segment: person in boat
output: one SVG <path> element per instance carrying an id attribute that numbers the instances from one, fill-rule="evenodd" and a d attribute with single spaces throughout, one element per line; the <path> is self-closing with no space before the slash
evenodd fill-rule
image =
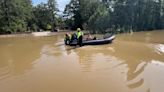
<path id="1" fill-rule="evenodd" d="M 86 39 L 87 41 L 90 40 L 96 40 L 98 38 L 96 36 L 92 37 L 90 33 L 89 33 Z"/>
<path id="2" fill-rule="evenodd" d="M 86 41 L 87 40 L 93 40 L 93 38 L 90 33 L 87 35 Z"/>
<path id="3" fill-rule="evenodd" d="M 94 36 L 93 40 L 97 40 L 97 38 L 98 37 Z"/>
<path id="4" fill-rule="evenodd" d="M 70 44 L 71 38 L 70 34 L 68 33 L 66 33 L 64 39 L 66 45 Z"/>
<path id="5" fill-rule="evenodd" d="M 75 33 L 74 32 L 71 36 L 71 42 L 77 41 L 77 34 Z"/>
<path id="6" fill-rule="evenodd" d="M 84 35 L 80 28 L 77 28 L 77 33 L 78 45 L 81 47 L 83 43 L 83 35 Z"/>

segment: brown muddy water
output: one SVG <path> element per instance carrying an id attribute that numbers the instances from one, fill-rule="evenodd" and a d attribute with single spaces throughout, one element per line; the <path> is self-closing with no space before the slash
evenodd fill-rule
<path id="1" fill-rule="evenodd" d="M 150 32 L 144 32 L 129 34 L 125 34 L 117 35 L 117 37 L 112 44 L 95 46 L 85 46 L 81 48 L 76 48 L 63 45 L 63 35 L 61 34 L 56 36 L 46 37 L 27 37 L 1 38 L 0 41 L 0 92 L 164 92 L 164 31 L 154 31 Z"/>

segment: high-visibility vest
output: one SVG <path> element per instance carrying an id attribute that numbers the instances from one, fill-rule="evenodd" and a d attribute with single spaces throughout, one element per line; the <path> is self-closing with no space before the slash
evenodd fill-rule
<path id="1" fill-rule="evenodd" d="M 64 36 L 65 40 L 70 40 L 72 38 L 68 35 L 66 36 L 65 34 L 65 38 Z"/>
<path id="2" fill-rule="evenodd" d="M 78 37 L 83 36 L 83 32 L 79 31 L 78 33 L 77 31 L 77 37 L 80 38 Z"/>

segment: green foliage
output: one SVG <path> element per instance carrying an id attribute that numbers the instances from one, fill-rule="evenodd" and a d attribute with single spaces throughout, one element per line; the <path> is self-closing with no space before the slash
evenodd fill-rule
<path id="1" fill-rule="evenodd" d="M 1 7 L 0 5 L 0 17 L 1 15 L 0 20 L 0 29 L 1 33 L 4 33 L 9 31 L 12 32 L 17 32 L 26 31 L 28 26 L 28 20 L 31 19 L 31 11 L 32 9 L 31 0 L 1 0 L 0 3 Z"/>
<path id="2" fill-rule="evenodd" d="M 43 3 L 38 5 L 34 7 L 33 8 L 31 0 L 0 0 L 0 34 L 1 34 L 9 32 L 15 33 L 16 32 L 22 32 L 29 31 L 29 29 L 36 31 L 38 29 L 42 29 L 47 30 L 47 25 L 51 24 L 49 25 L 54 28 L 55 28 L 56 24 L 56 12 L 59 10 L 56 7 L 56 0 L 48 0 L 48 2 L 47 4 L 43 4 Z M 49 27 L 48 29 L 50 29 Z"/>
<path id="3" fill-rule="evenodd" d="M 109 19 L 110 19 L 108 15 L 109 15 L 108 11 L 107 10 L 103 5 L 99 5 L 92 16 L 90 17 L 88 22 L 90 23 L 88 25 L 90 30 L 93 30 L 93 33 L 97 33 L 97 31 L 100 31 L 102 34 L 109 26 L 108 25 Z"/>
<path id="4" fill-rule="evenodd" d="M 71 0 L 71 1 L 67 6 L 65 10 L 65 14 L 67 15 L 67 19 L 66 22 L 69 26 L 74 27 L 78 27 L 75 25 L 82 25 L 86 24 L 88 29 L 92 31 L 94 33 L 101 32 L 99 33 L 104 33 L 106 30 L 111 29 L 114 31 L 122 32 L 141 31 L 148 30 L 163 29 L 164 27 L 164 0 Z"/>
<path id="5" fill-rule="evenodd" d="M 38 28 L 45 30 L 49 30 L 51 29 L 46 26 L 49 25 L 50 25 L 52 30 L 56 27 L 57 23 L 57 21 L 56 14 L 57 16 L 56 12 L 59 10 L 56 8 L 56 1 L 54 0 L 48 0 L 48 3 L 46 4 L 42 3 L 33 8 L 33 16 L 34 14 L 33 18 L 33 22 L 31 22 L 35 24 L 39 27 Z"/>
<path id="6" fill-rule="evenodd" d="M 50 21 L 53 28 L 55 28 L 57 23 L 57 17 L 56 19 L 57 11 L 60 11 L 55 7 L 57 6 L 56 1 L 57 0 L 48 0 L 48 5 L 47 3 L 48 7 L 49 14 L 48 18 L 49 16 L 51 20 Z"/>
<path id="7" fill-rule="evenodd" d="M 47 30 L 52 30 L 52 27 L 49 23 L 47 26 Z"/>
<path id="8" fill-rule="evenodd" d="M 64 13 L 65 14 L 66 14 L 68 18 L 69 18 L 67 22 L 68 22 L 68 25 L 71 26 L 72 29 L 81 28 L 82 28 L 82 21 L 83 23 L 82 18 L 80 12 L 80 8 L 81 2 L 80 1 L 82 0 L 71 0 L 71 2 L 67 5 L 66 6 Z M 71 20 L 71 24 L 70 22 Z"/>
<path id="9" fill-rule="evenodd" d="M 51 18 L 48 16 L 50 12 L 49 11 L 47 7 L 47 4 L 42 3 L 33 8 L 33 15 L 34 13 L 33 19 L 33 23 L 37 25 L 38 27 L 38 28 L 46 30 L 47 28 L 47 24 L 52 24 L 50 22 Z"/>
<path id="10" fill-rule="evenodd" d="M 59 10 L 55 7 L 57 7 L 56 0 L 50 0 L 46 3 L 42 3 L 36 6 L 32 6 L 32 4 L 31 0 L 0 0 L 0 34 L 2 33 L 13 32 L 11 33 L 19 32 L 23 32 L 31 30 L 36 31 L 39 29 L 48 30 L 54 30 L 56 26 L 60 26 L 60 25 L 64 26 L 66 25 L 70 27 L 71 29 L 75 29 L 78 28 L 91 30 L 94 33 L 104 33 L 109 30 L 111 31 L 120 32 L 142 31 L 147 30 L 163 29 L 164 27 L 164 0 L 71 0 L 69 4 L 67 5 L 66 6 L 64 13 L 64 20 L 63 18 L 59 16 L 57 18 L 57 13 Z M 65 20 L 64 22 L 62 21 Z"/>

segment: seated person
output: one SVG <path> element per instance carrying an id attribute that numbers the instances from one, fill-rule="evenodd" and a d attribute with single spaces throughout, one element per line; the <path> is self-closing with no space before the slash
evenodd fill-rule
<path id="1" fill-rule="evenodd" d="M 91 34 L 88 34 L 86 40 L 96 40 L 98 38 L 96 36 L 92 37 Z"/>
<path id="2" fill-rule="evenodd" d="M 65 40 L 70 40 L 70 35 L 71 34 L 67 33 L 65 35 Z"/>
<path id="3" fill-rule="evenodd" d="M 71 42 L 74 42 L 72 41 L 77 40 L 77 36 L 76 33 L 73 33 L 71 36 Z"/>
<path id="4" fill-rule="evenodd" d="M 96 35 L 93 39 L 93 40 L 97 40 L 97 39 Z"/>
<path id="5" fill-rule="evenodd" d="M 90 33 L 89 35 L 88 33 L 86 40 L 92 40 L 93 38 Z"/>
<path id="6" fill-rule="evenodd" d="M 64 39 L 66 45 L 68 45 L 69 44 L 71 39 L 70 38 L 70 34 L 68 33 L 66 33 Z"/>

